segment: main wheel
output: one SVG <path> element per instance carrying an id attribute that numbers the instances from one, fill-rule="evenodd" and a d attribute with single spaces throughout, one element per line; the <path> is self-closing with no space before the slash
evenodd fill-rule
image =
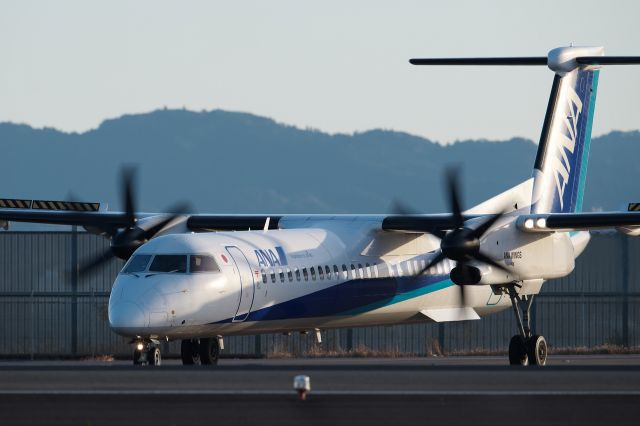
<path id="1" fill-rule="evenodd" d="M 152 347 L 147 353 L 147 360 L 149 365 L 156 366 L 160 366 L 161 364 L 161 353 L 160 348 L 156 347 Z"/>
<path id="2" fill-rule="evenodd" d="M 200 354 L 199 350 L 200 342 L 198 339 L 186 339 L 181 341 L 181 357 L 183 365 L 195 365 L 200 364 Z"/>
<path id="3" fill-rule="evenodd" d="M 527 348 L 527 354 L 531 365 L 536 365 L 543 366 L 546 364 L 547 354 L 547 346 L 546 341 L 544 337 L 539 335 L 533 335 L 527 342 L 526 346 Z"/>
<path id="4" fill-rule="evenodd" d="M 520 335 L 516 335 L 511 338 L 509 345 L 509 361 L 510 365 L 520 365 L 525 366 L 529 364 L 529 359 L 527 351 L 527 347 L 523 341 Z"/>
<path id="5" fill-rule="evenodd" d="M 214 365 L 218 363 L 218 361 L 220 350 L 218 340 L 217 338 L 206 338 L 204 339 L 200 339 L 199 351 L 201 364 L 206 365 Z"/>

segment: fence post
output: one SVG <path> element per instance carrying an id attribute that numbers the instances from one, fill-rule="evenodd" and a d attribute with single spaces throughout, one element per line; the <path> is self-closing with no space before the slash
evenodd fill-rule
<path id="1" fill-rule="evenodd" d="M 438 323 L 438 340 L 440 348 L 440 350 L 443 356 L 445 353 L 445 325 L 443 322 L 439 322 L 441 323 Z"/>
<path id="2" fill-rule="evenodd" d="M 255 337 L 254 349 L 255 355 L 259 357 L 262 355 L 261 342 L 261 336 L 260 334 L 256 334 Z"/>
<path id="3" fill-rule="evenodd" d="M 350 328 L 348 329 L 347 330 L 347 339 L 346 346 L 347 352 L 349 352 L 353 351 L 353 330 L 354 329 Z"/>
<path id="4" fill-rule="evenodd" d="M 79 272 L 78 255 L 78 237 L 77 226 L 73 226 L 71 236 L 71 287 L 72 292 L 71 299 L 71 324 L 72 328 L 71 333 L 71 350 L 73 358 L 77 356 L 78 342 L 78 297 L 77 293 L 78 287 L 78 276 Z"/>
<path id="5" fill-rule="evenodd" d="M 35 309 L 34 292 L 33 288 L 30 295 L 30 312 L 31 334 L 31 338 L 30 359 L 33 361 L 35 357 L 35 335 L 36 331 L 35 322 Z"/>
<path id="6" fill-rule="evenodd" d="M 629 345 L 629 292 L 630 284 L 629 261 L 630 263 L 629 254 L 629 238 L 625 236 L 619 236 L 621 239 L 621 252 L 622 266 L 622 291 L 623 295 L 622 306 L 622 333 L 623 345 L 628 348 Z"/>

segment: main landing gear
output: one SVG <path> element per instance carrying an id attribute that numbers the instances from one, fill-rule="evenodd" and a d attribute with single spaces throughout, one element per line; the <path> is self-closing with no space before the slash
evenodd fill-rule
<path id="1" fill-rule="evenodd" d="M 196 365 L 200 364 L 205 365 L 217 365 L 221 350 L 224 349 L 223 342 L 221 337 L 215 337 L 213 338 L 191 339 L 186 339 L 181 341 L 181 358 L 184 365 Z"/>
<path id="2" fill-rule="evenodd" d="M 512 337 L 509 344 L 509 361 L 511 365 L 537 365 L 542 366 L 546 364 L 547 354 L 547 345 L 544 336 L 532 334 L 530 326 L 530 314 L 534 296 L 521 296 L 517 294 L 515 285 L 506 287 L 516 318 L 519 331 L 519 334 Z"/>
<path id="3" fill-rule="evenodd" d="M 162 362 L 161 352 L 158 344 L 152 341 L 133 341 L 134 346 L 133 357 L 133 365 L 141 365 L 160 366 Z"/>

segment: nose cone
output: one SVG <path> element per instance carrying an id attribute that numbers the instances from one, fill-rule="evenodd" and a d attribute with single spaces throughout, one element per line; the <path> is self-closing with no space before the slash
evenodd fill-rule
<path id="1" fill-rule="evenodd" d="M 148 315 L 135 303 L 124 301 L 118 301 L 109 304 L 109 320 L 110 326 L 116 333 L 124 335 L 135 335 L 148 326 L 149 322 Z"/>

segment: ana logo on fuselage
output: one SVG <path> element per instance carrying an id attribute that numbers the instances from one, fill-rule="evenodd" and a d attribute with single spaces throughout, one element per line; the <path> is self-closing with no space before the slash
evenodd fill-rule
<path id="1" fill-rule="evenodd" d="M 275 254 L 273 249 L 260 249 L 254 250 L 259 266 L 268 267 L 279 266 L 283 266 L 288 264 L 287 260 L 286 255 L 282 247 L 275 247 Z"/>

